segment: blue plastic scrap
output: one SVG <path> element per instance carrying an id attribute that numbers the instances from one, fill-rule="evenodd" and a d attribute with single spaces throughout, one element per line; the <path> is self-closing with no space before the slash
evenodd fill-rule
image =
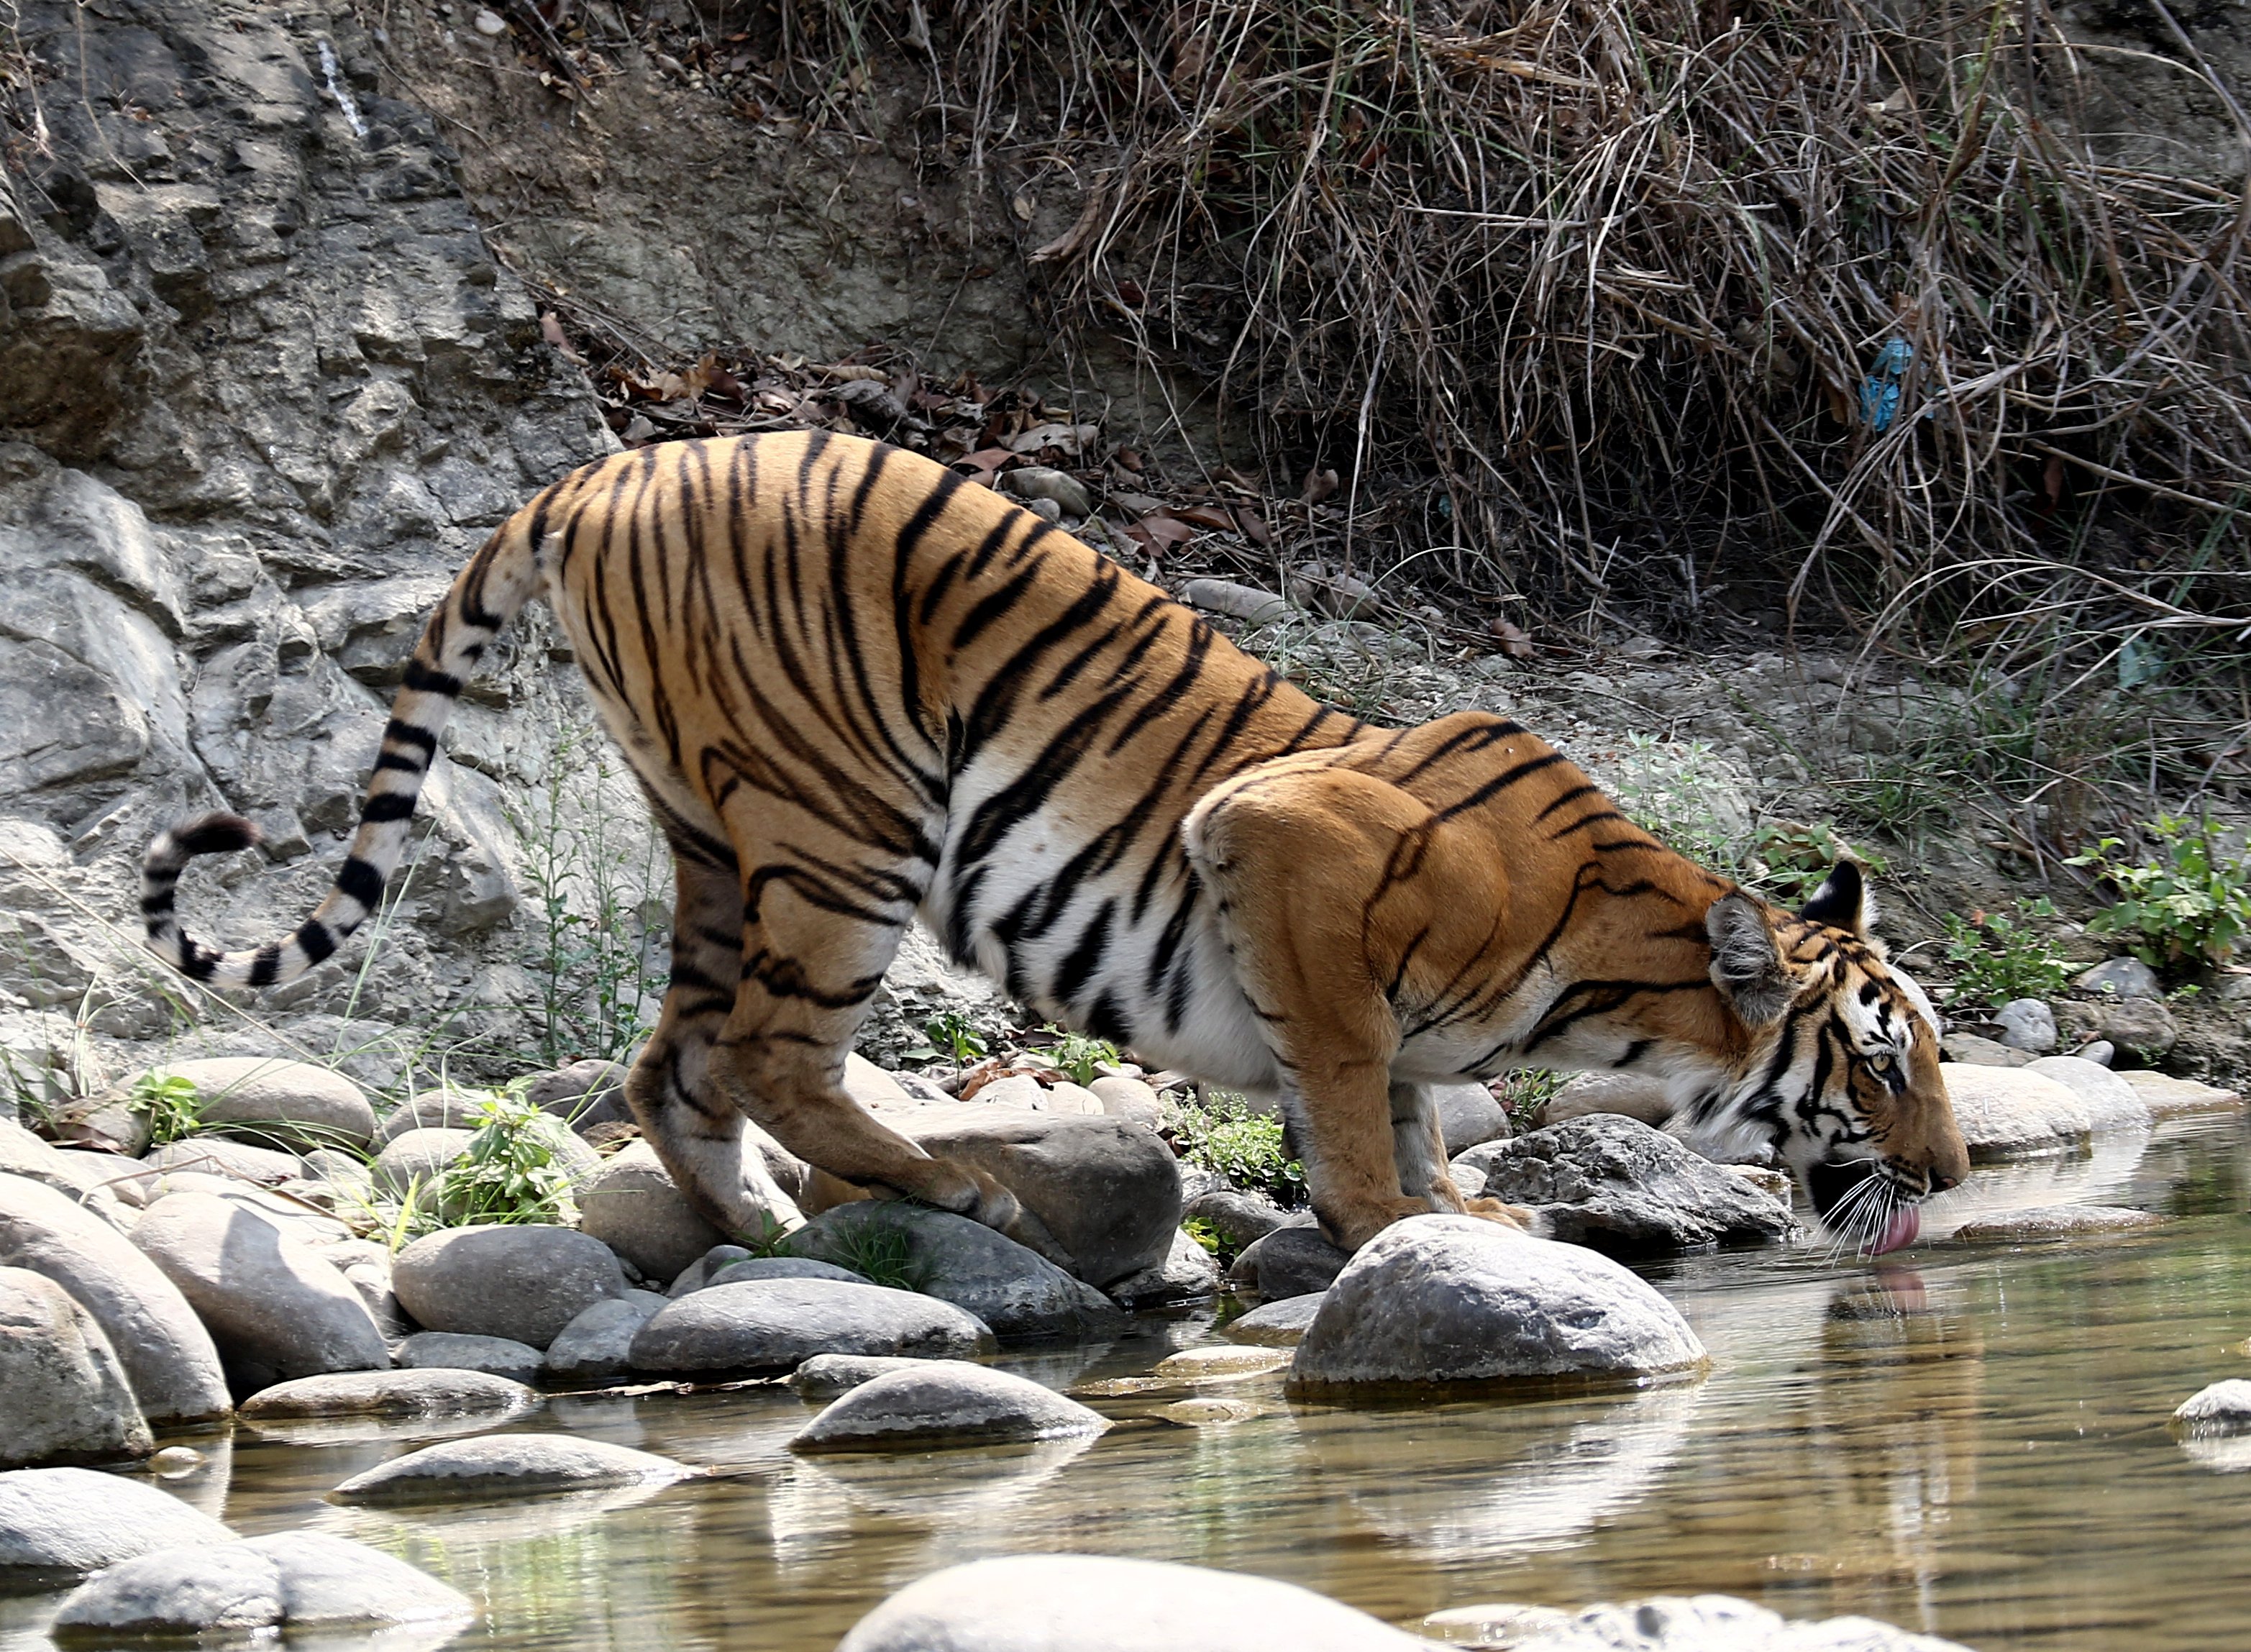
<path id="1" fill-rule="evenodd" d="M 1860 402 L 1862 417 L 1873 432 L 1880 434 L 1887 429 L 1897 416 L 1902 392 L 1902 381 L 1914 357 L 1914 346 L 1906 339 L 1892 337 L 1882 345 L 1860 389 Z"/>

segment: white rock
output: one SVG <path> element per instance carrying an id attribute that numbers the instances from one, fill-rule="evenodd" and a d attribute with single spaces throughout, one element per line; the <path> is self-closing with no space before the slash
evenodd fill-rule
<path id="1" fill-rule="evenodd" d="M 56 1637 L 66 1644 L 107 1641 L 115 1637 L 239 1635 L 280 1628 L 415 1623 L 471 1618 L 475 1609 L 468 1598 L 416 1569 L 376 1549 L 324 1533 L 299 1531 L 241 1542 L 152 1553 L 114 1567 L 80 1588 L 65 1601 L 57 1617 Z"/>
<path id="2" fill-rule="evenodd" d="M 142 1413 L 153 1424 L 202 1420 L 225 1413 L 231 1399 L 215 1343 L 179 1288 L 124 1236 L 73 1200 L 45 1185 L 0 1174 L 0 1265 L 25 1268 L 52 1279 L 98 1322 L 125 1371 Z"/>
<path id="3" fill-rule="evenodd" d="M 2151 1121 L 2151 1109 L 2130 1084 L 2107 1067 L 2077 1055 L 2041 1057 L 2019 1070 L 2058 1081 L 2076 1094 L 2086 1107 L 2091 1128 L 2097 1131 L 2124 1128 L 2146 1128 Z"/>
<path id="4" fill-rule="evenodd" d="M 1394 1223 L 1361 1247 L 1327 1292 L 1292 1361 L 1292 1384 L 1308 1389 L 1584 1374 L 1637 1376 L 1692 1369 L 1705 1363 L 1704 1347 L 1672 1305 L 1643 1281 L 1611 1260 L 1578 1246 L 1532 1238 L 1510 1226 L 1472 1217 L 1433 1215 Z"/>
<path id="5" fill-rule="evenodd" d="M 1069 1438 L 1100 1433 L 1110 1426 L 1108 1420 L 1089 1408 L 1024 1378 L 967 1363 L 938 1361 L 881 1374 L 848 1390 L 790 1440 L 790 1449 L 800 1452 L 980 1444 Z"/>
<path id="6" fill-rule="evenodd" d="M 381 1369 L 391 1363 L 383 1335 L 351 1284 L 310 1245 L 262 1213 L 218 1197 L 192 1192 L 170 1194 L 149 1206 L 135 1228 L 132 1242 L 163 1270 L 195 1308 L 218 1345 L 232 1379 L 247 1390 L 322 1372 Z"/>
<path id="7" fill-rule="evenodd" d="M 2181 1404 L 2171 1415 L 2177 1432 L 2191 1437 L 2251 1433 L 2251 1379 L 2230 1378 L 2211 1384 Z"/>
<path id="8" fill-rule="evenodd" d="M 0 1471 L 0 1573 L 66 1574 L 92 1572 L 157 1550 L 184 1544 L 226 1543 L 235 1537 L 232 1531 L 175 1496 L 137 1480 L 75 1467 Z"/>
<path id="9" fill-rule="evenodd" d="M 433 1445 L 391 1460 L 342 1482 L 331 1496 L 345 1503 L 394 1503 L 442 1501 L 472 1496 L 520 1496 L 627 1486 L 662 1485 L 692 1476 L 696 1471 L 664 1457 L 579 1435 L 511 1432 Z"/>
<path id="10" fill-rule="evenodd" d="M 154 1443 L 125 1374 L 98 1323 L 53 1281 L 28 1270 L 0 1267 L 0 1468 L 54 1461 L 91 1461 L 149 1454 Z"/>
<path id="11" fill-rule="evenodd" d="M 2008 1001 L 1995 1013 L 1994 1021 L 2002 1030 L 2000 1042 L 2012 1048 L 2037 1052 L 2051 1052 L 2057 1047 L 2058 1035 L 2054 1012 L 2044 1001 L 2026 998 Z"/>
<path id="12" fill-rule="evenodd" d="M 262 1186 L 271 1186 L 302 1177 L 305 1170 L 301 1157 L 293 1152 L 229 1139 L 217 1135 L 199 1134 L 150 1149 L 140 1161 L 146 1169 L 160 1172 L 196 1171 Z"/>
<path id="13" fill-rule="evenodd" d="M 1257 623 L 1270 623 L 1285 618 L 1292 611 L 1285 600 L 1271 592 L 1242 583 L 1211 578 L 1189 580 L 1182 589 L 1182 597 L 1192 607 Z"/>
<path id="14" fill-rule="evenodd" d="M 2060 1151 L 2091 1133 L 2092 1122 L 2088 1106 L 2072 1088 L 2025 1068 L 2008 1068 L 1949 1063 L 1940 1068 L 1960 1131 L 1973 1159 L 2002 1158 Z"/>
<path id="15" fill-rule="evenodd" d="M 136 1162 L 107 1155 L 59 1149 L 10 1119 L 0 1119 L 0 1173 L 22 1177 L 55 1190 L 117 1227 L 127 1225 L 118 1210 L 121 1183 L 129 1181 Z"/>
<path id="16" fill-rule="evenodd" d="M 889 1597 L 853 1628 L 836 1652 L 1428 1652 L 1429 1643 L 1310 1591 L 1269 1579 L 1154 1561 L 1072 1554 L 1040 1554 L 980 1560 L 927 1575 Z"/>
<path id="17" fill-rule="evenodd" d="M 2240 1110 L 2244 1103 L 2241 1093 L 2192 1080 L 2178 1079 L 2148 1068 L 2117 1072 L 2116 1075 L 2138 1094 L 2156 1118 L 2188 1114 Z"/>
<path id="18" fill-rule="evenodd" d="M 1291 1363 L 1292 1356 L 1278 1347 L 1236 1344 L 1202 1345 L 1175 1352 L 1156 1364 L 1151 1375 L 1173 1381 L 1232 1380 L 1281 1370 Z"/>

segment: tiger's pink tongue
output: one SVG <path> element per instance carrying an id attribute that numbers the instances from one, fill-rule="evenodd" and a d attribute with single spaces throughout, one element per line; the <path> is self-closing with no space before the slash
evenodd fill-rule
<path id="1" fill-rule="evenodd" d="M 1909 1205 L 1901 1207 L 1893 1212 L 1883 1234 L 1867 1253 L 1873 1257 L 1899 1250 L 1913 1243 L 1919 1234 L 1920 1220 L 1916 1207 Z"/>

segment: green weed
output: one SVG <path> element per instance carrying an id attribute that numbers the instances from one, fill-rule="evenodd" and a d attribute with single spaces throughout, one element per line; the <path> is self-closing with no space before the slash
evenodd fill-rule
<path id="1" fill-rule="evenodd" d="M 1505 1072 L 1496 1080 L 1493 1093 L 1505 1108 L 1512 1134 L 1521 1135 L 1537 1127 L 1539 1111 L 1567 1083 L 1569 1074 L 1548 1070 L 1528 1068 Z"/>
<path id="2" fill-rule="evenodd" d="M 571 1178 L 558 1156 L 558 1133 L 566 1128 L 519 1095 L 495 1094 L 480 1109 L 480 1125 L 459 1158 L 445 1170 L 439 1185 L 435 1225 L 451 1226 L 486 1224 L 571 1225 L 578 1218 Z"/>
<path id="3" fill-rule="evenodd" d="M 2067 863 L 2093 868 L 2120 893 L 2118 901 L 2088 923 L 2089 933 L 2121 936 L 2137 957 L 2154 968 L 2223 964 L 2231 957 L 2251 925 L 2251 858 L 2227 847 L 2206 820 L 2162 814 L 2140 827 L 2153 851 L 2137 863 L 2114 857 L 2122 840 L 2104 836 L 2094 850 Z"/>
<path id="4" fill-rule="evenodd" d="M 1303 1164 L 1286 1156 L 1282 1120 L 1252 1111 L 1244 1098 L 1229 1092 L 1207 1089 L 1202 1100 L 1182 1100 L 1171 1107 L 1170 1128 L 1181 1156 L 1191 1163 L 1224 1177 L 1237 1188 L 1264 1192 L 1286 1206 L 1301 1202 L 1306 1189 Z"/>
<path id="5" fill-rule="evenodd" d="M 131 1086 L 128 1109 L 142 1115 L 148 1123 L 151 1146 L 160 1146 L 184 1139 L 201 1130 L 203 1099 L 192 1080 L 156 1069 L 142 1073 Z"/>
<path id="6" fill-rule="evenodd" d="M 944 1054 L 958 1067 L 966 1066 L 987 1054 L 987 1044 L 970 1018 L 959 1011 L 947 1011 L 925 1023 L 924 1032 L 930 1041 L 932 1055 Z M 909 1052 L 910 1056 L 921 1052 Z"/>
<path id="7" fill-rule="evenodd" d="M 1099 1074 L 1098 1068 L 1115 1065 L 1120 1059 L 1117 1047 L 1107 1041 L 1076 1032 L 1062 1032 L 1060 1044 L 1049 1053 L 1058 1067 L 1082 1087 L 1091 1084 Z"/>
<path id="8" fill-rule="evenodd" d="M 2016 998 L 2047 998 L 2062 989 L 2072 972 L 2068 961 L 2053 953 L 2049 941 L 2032 925 L 2054 919 L 2057 911 L 2049 898 L 2040 897 L 2028 902 L 2018 901 L 2014 913 L 1977 912 L 1967 920 L 1950 912 L 1941 920 L 1945 932 L 1944 957 L 1956 974 L 1948 996 L 1950 1005 L 1995 1008 Z"/>
<path id="9" fill-rule="evenodd" d="M 876 1285 L 920 1292 L 928 1282 L 929 1267 L 916 1258 L 912 1240 L 902 1220 L 877 1206 L 863 1220 L 844 1225 L 823 1237 L 821 1260 L 859 1274 Z"/>

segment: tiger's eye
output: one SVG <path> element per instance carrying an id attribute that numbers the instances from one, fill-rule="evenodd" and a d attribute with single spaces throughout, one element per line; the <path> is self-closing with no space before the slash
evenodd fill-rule
<path id="1" fill-rule="evenodd" d="M 1888 1078 L 1897 1066 L 1895 1057 L 1887 1052 L 1880 1052 L 1869 1058 L 1868 1064 L 1870 1070 L 1879 1076 Z"/>

